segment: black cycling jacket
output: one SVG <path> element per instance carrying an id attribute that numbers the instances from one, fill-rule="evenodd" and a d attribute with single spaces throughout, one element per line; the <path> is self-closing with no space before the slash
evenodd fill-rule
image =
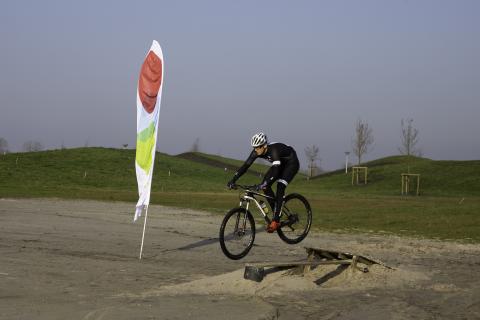
<path id="1" fill-rule="evenodd" d="M 263 181 L 269 184 L 276 180 L 279 176 L 281 172 L 281 168 L 284 168 L 289 165 L 294 165 L 298 166 L 298 159 L 295 150 L 290 146 L 286 145 L 282 143 L 272 143 L 268 144 L 267 151 L 262 155 L 258 156 L 254 149 L 252 151 L 247 159 L 234 175 L 234 179 L 235 181 L 243 175 L 253 163 L 257 158 L 262 158 L 272 163 L 272 168 L 267 173 Z"/>

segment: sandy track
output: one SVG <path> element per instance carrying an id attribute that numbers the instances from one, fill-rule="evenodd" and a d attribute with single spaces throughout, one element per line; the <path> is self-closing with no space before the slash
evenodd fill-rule
<path id="1" fill-rule="evenodd" d="M 0 199 L 0 319 L 7 319 L 287 319 L 480 319 L 480 246 L 436 241 L 383 236 L 329 234 L 311 234 L 302 244 L 291 246 L 283 243 L 276 235 L 258 234 L 255 247 L 243 261 L 231 261 L 223 256 L 216 239 L 221 218 L 204 212 L 155 206 L 150 207 L 143 260 L 137 260 L 143 223 L 132 224 L 133 204 L 86 201 Z M 396 269 L 392 272 L 377 266 L 364 275 L 330 266 L 315 269 L 305 277 L 289 271 L 271 273 L 260 284 L 242 279 L 244 263 L 255 261 L 286 261 L 305 258 L 304 245 L 362 254 L 381 260 Z"/>

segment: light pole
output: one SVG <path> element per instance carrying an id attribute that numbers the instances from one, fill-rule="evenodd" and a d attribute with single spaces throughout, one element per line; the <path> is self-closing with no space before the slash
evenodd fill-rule
<path id="1" fill-rule="evenodd" d="M 345 152 L 346 159 L 345 162 L 345 174 L 349 173 L 348 172 L 348 157 L 350 153 L 351 152 L 346 151 L 348 152 Z"/>

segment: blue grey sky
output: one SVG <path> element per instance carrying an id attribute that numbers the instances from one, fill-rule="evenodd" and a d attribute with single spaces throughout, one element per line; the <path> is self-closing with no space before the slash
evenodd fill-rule
<path id="1" fill-rule="evenodd" d="M 286 1 L 7 1 L 0 3 L 0 136 L 7 140 L 12 151 L 19 151 L 26 140 L 38 140 L 48 148 L 84 146 L 121 147 L 125 142 L 134 147 L 136 135 L 136 88 L 140 66 L 154 38 L 161 44 L 165 59 L 165 80 L 160 117 L 158 149 L 171 155 L 187 151 L 198 137 L 201 151 L 241 159 L 248 156 L 250 136 L 261 129 L 274 141 L 284 142 L 295 147 L 305 167 L 304 148 L 310 145 L 319 146 L 322 168 L 339 169 L 345 161 L 344 151 L 350 151 L 355 122 L 359 117 L 370 124 L 375 139 L 372 151 L 366 155 L 365 160 L 397 154 L 401 141 L 401 118 L 413 118 L 415 127 L 419 129 L 419 146 L 427 158 L 467 160 L 480 158 L 480 1 L 470 0 Z"/>

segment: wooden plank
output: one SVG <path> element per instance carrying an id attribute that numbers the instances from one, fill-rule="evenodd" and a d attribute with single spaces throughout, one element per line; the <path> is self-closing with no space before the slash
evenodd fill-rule
<path id="1" fill-rule="evenodd" d="M 328 250 L 317 248 L 305 247 L 308 253 L 309 252 L 319 253 L 321 255 L 327 252 L 332 256 L 334 254 L 339 258 L 333 258 L 336 259 L 341 259 L 343 260 L 352 259 L 354 255 L 350 253 L 344 252 L 337 252 L 332 250 Z M 389 269 L 393 269 L 382 262 L 378 260 L 375 260 L 369 257 L 361 255 L 355 254 L 357 257 L 358 262 L 365 264 L 369 266 L 374 265 L 372 264 L 377 264 Z"/>
<path id="2" fill-rule="evenodd" d="M 340 259 L 350 259 L 353 257 L 350 255 L 346 255 L 342 253 L 339 253 L 338 256 Z"/>
<path id="3" fill-rule="evenodd" d="M 320 252 L 322 253 L 318 253 L 318 255 L 324 258 L 332 260 L 339 260 L 337 256 L 330 254 L 332 253 L 325 251 Z M 317 254 L 316 255 L 317 257 Z"/>
<path id="4" fill-rule="evenodd" d="M 281 262 L 268 262 L 254 263 L 250 263 L 246 264 L 246 267 L 264 268 L 267 267 L 290 267 L 303 266 L 310 265 L 308 266 L 327 265 L 331 265 L 338 264 L 340 265 L 351 264 L 352 260 L 333 260 L 321 261 L 317 261 L 313 260 L 315 261 L 303 261 Z"/>
<path id="5" fill-rule="evenodd" d="M 347 254 L 335 251 L 322 249 L 312 248 L 304 248 L 306 249 L 308 254 L 311 252 L 313 252 L 316 258 L 322 258 L 334 260 L 351 259 L 352 255 Z"/>

